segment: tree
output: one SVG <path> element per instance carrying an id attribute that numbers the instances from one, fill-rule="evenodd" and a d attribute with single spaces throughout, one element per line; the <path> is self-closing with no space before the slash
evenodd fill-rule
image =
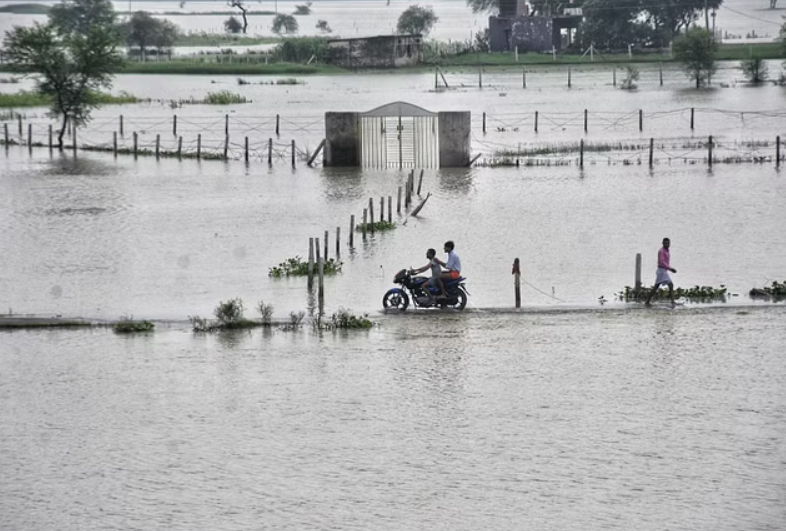
<path id="1" fill-rule="evenodd" d="M 617 0 L 588 0 L 583 7 L 584 21 L 581 25 L 581 33 L 582 43 L 585 48 L 591 44 L 600 49 L 625 49 L 630 44 L 641 44 L 646 38 L 643 34 L 642 23 L 638 21 L 639 9 L 637 4 L 631 3 L 621 3 Z"/>
<path id="2" fill-rule="evenodd" d="M 715 59 L 718 47 L 710 31 L 694 27 L 673 41 L 673 51 L 675 58 L 682 63 L 684 71 L 689 78 L 695 80 L 697 88 L 709 83 L 716 70 Z"/>
<path id="3" fill-rule="evenodd" d="M 38 92 L 52 98 L 51 114 L 62 120 L 58 138 L 58 148 L 63 150 L 63 137 L 69 122 L 79 126 L 90 120 L 91 110 L 97 106 L 96 96 L 100 89 L 110 87 L 114 74 L 122 65 L 123 59 L 118 49 L 121 41 L 114 17 L 104 16 L 113 9 L 109 0 L 75 0 L 59 6 L 58 13 L 45 24 L 36 23 L 28 27 L 16 27 L 11 31 L 7 32 L 3 41 L 4 55 L 9 64 L 27 73 L 38 73 L 36 84 Z M 89 26 L 81 24 L 67 25 L 62 20 L 78 21 L 91 20 L 98 21 Z M 96 13 L 90 13 L 90 6 L 96 9 Z"/>
<path id="4" fill-rule="evenodd" d="M 273 32 L 280 35 L 282 32 L 289 34 L 293 34 L 297 33 L 299 27 L 297 21 L 294 16 L 285 14 L 276 14 L 273 20 L 273 23 L 271 28 Z"/>
<path id="5" fill-rule="evenodd" d="M 161 55 L 162 50 L 166 50 L 170 52 L 175 43 L 180 35 L 180 31 L 177 25 L 168 20 L 162 20 L 156 19 L 157 23 L 151 44 L 156 48 L 159 56 Z"/>
<path id="6" fill-rule="evenodd" d="M 60 33 L 65 34 L 75 32 L 85 35 L 89 34 L 92 27 L 97 26 L 108 28 L 116 25 L 116 13 L 111 2 L 104 0 L 64 0 L 59 4 L 53 5 L 49 12 L 49 21 Z"/>
<path id="7" fill-rule="evenodd" d="M 399 16 L 397 27 L 398 33 L 403 34 L 427 35 L 438 20 L 438 18 L 431 7 L 422 7 L 416 4 L 409 7 Z"/>
<path id="8" fill-rule="evenodd" d="M 241 23 L 233 16 L 224 22 L 225 29 L 228 33 L 237 34 L 241 32 L 243 27 Z"/>
<path id="9" fill-rule="evenodd" d="M 126 41 L 129 46 L 138 46 L 142 56 L 142 61 L 146 60 L 146 51 L 149 46 L 154 46 L 154 42 L 159 31 L 159 21 L 152 16 L 149 12 L 143 11 L 136 11 L 127 22 Z"/>
<path id="10" fill-rule="evenodd" d="M 641 14 L 655 30 L 661 33 L 664 41 L 668 42 L 681 31 L 689 28 L 698 18 L 701 12 L 705 10 L 705 20 L 707 10 L 718 9 L 724 0 L 642 0 Z"/>
<path id="11" fill-rule="evenodd" d="M 312 2 L 308 1 L 307 4 L 303 5 L 298 5 L 294 6 L 296 7 L 294 14 L 297 15 L 307 15 L 311 14 L 311 10 Z"/>
<path id="12" fill-rule="evenodd" d="M 240 10 L 243 20 L 242 33 L 246 35 L 248 25 L 247 16 L 248 7 L 240 0 L 230 0 L 227 4 L 228 6 L 236 8 Z"/>
<path id="13" fill-rule="evenodd" d="M 327 21 L 323 20 L 319 19 L 315 27 L 324 33 L 331 33 L 332 31 Z"/>
<path id="14" fill-rule="evenodd" d="M 752 57 L 741 61 L 739 67 L 747 81 L 756 84 L 766 81 L 769 76 L 768 68 L 766 62 L 759 57 Z"/>

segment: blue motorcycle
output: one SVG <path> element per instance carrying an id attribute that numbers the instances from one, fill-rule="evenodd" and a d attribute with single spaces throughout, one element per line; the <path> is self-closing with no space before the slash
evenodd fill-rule
<path id="1" fill-rule="evenodd" d="M 403 269 L 395 275 L 393 282 L 402 286 L 401 288 L 395 287 L 387 291 L 383 298 L 383 305 L 385 309 L 396 309 L 400 311 L 406 310 L 409 306 L 411 299 L 415 307 L 424 308 L 450 308 L 463 311 L 467 303 L 468 295 L 464 282 L 466 279 L 462 277 L 443 281 L 448 298 L 437 298 L 440 294 L 439 288 L 435 287 L 429 288 L 431 296 L 426 293 L 425 286 L 429 278 L 421 276 L 412 276 L 411 270 Z"/>

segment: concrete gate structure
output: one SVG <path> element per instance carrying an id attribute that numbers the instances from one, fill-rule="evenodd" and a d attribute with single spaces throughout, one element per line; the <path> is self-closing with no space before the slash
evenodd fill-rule
<path id="1" fill-rule="evenodd" d="M 327 112 L 325 116 L 325 139 L 324 166 L 354 166 L 378 168 L 427 168 L 468 166 L 470 161 L 470 147 L 471 115 L 469 111 L 435 113 L 405 102 L 394 102 L 364 113 L 348 112 Z"/>

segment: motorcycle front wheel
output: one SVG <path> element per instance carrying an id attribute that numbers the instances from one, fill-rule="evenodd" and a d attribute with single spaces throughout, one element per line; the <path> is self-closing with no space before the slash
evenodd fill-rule
<path id="1" fill-rule="evenodd" d="M 406 293 L 397 289 L 391 289 L 383 296 L 383 305 L 385 309 L 396 309 L 400 311 L 406 310 L 409 304 L 409 299 Z"/>

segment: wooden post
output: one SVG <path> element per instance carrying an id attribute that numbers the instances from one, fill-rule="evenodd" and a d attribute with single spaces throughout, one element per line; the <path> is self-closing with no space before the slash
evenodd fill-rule
<path id="1" fill-rule="evenodd" d="M 7 147 L 9 144 L 9 136 L 8 125 L 9 124 L 5 123 L 3 124 L 4 128 L 4 145 Z M 50 127 L 51 129 L 51 124 Z"/>
<path id="2" fill-rule="evenodd" d="M 173 115 L 173 136 L 177 136 L 177 115 Z"/>
<path id="3" fill-rule="evenodd" d="M 400 214 L 401 212 L 402 189 L 402 187 L 401 186 L 398 187 L 397 196 L 397 214 Z"/>
<path id="4" fill-rule="evenodd" d="M 324 314 L 324 261 L 320 256 L 319 260 L 318 269 L 319 280 L 318 285 L 318 300 L 319 314 L 320 316 Z"/>
<path id="5" fill-rule="evenodd" d="M 325 229 L 324 234 L 324 259 L 326 260 L 328 259 L 329 241 L 328 242 L 329 236 L 329 231 Z"/>
<path id="6" fill-rule="evenodd" d="M 435 89 L 438 89 L 438 67 L 435 67 Z"/>
<path id="7" fill-rule="evenodd" d="M 527 86 L 526 81 L 526 69 L 523 69 L 523 78 L 522 76 L 523 83 L 523 87 L 525 90 Z"/>
<path id="8" fill-rule="evenodd" d="M 485 134 L 486 134 L 486 112 L 484 111 L 482 115 L 482 133 Z"/>
<path id="9" fill-rule="evenodd" d="M 374 224 L 375 222 L 373 199 L 369 197 L 369 205 L 368 209 L 369 215 L 371 233 L 374 234 L 375 230 Z"/>
<path id="10" fill-rule="evenodd" d="M 341 240 L 340 233 L 340 226 L 339 226 L 337 227 L 336 228 L 336 258 L 339 259 L 340 257 L 340 244 Z"/>
<path id="11" fill-rule="evenodd" d="M 249 140 L 247 136 L 245 138 L 244 155 L 245 163 L 248 164 L 249 160 Z"/>
<path id="12" fill-rule="evenodd" d="M 50 152 L 52 152 L 53 148 L 53 126 L 49 123 L 48 130 L 48 147 Z M 116 137 L 116 132 L 115 135 Z"/>
<path id="13" fill-rule="evenodd" d="M 200 160 L 201 158 L 201 133 L 199 133 L 197 139 L 197 160 Z"/>
<path id="14" fill-rule="evenodd" d="M 229 134 L 229 116 L 227 113 L 225 116 L 225 136 L 228 136 Z"/>
<path id="15" fill-rule="evenodd" d="M 72 139 L 73 155 L 76 156 L 77 154 L 77 128 L 74 126 L 72 130 Z"/>
<path id="16" fill-rule="evenodd" d="M 351 215 L 350 219 L 349 238 L 349 245 L 350 249 L 354 248 L 354 244 L 355 222 L 355 216 Z"/>
<path id="17" fill-rule="evenodd" d="M 308 279 L 307 277 L 308 288 L 311 289 L 313 285 L 314 261 L 314 238 L 309 238 L 308 266 Z"/>
<path id="18" fill-rule="evenodd" d="M 584 111 L 584 132 L 587 133 L 588 129 L 588 111 L 586 108 Z"/>
<path id="19" fill-rule="evenodd" d="M 292 167 L 295 168 L 296 164 L 296 147 L 294 138 L 291 142 L 291 159 Z"/>
<path id="20" fill-rule="evenodd" d="M 380 222 L 384 222 L 385 206 L 385 204 L 384 197 L 380 197 Z"/>
<path id="21" fill-rule="evenodd" d="M 478 62 L 478 76 L 479 88 L 481 89 L 483 88 L 482 77 L 482 67 L 480 64 L 479 59 Z"/>
<path id="22" fill-rule="evenodd" d="M 641 276 L 642 258 L 641 253 L 637 253 L 635 259 L 635 270 L 634 289 L 634 293 L 637 294 L 641 291 L 642 285 L 641 280 Z"/>
<path id="23" fill-rule="evenodd" d="M 314 238 L 314 243 L 315 243 L 314 247 L 315 251 L 315 260 L 318 264 L 321 259 L 320 241 L 319 238 Z"/>
<path id="24" fill-rule="evenodd" d="M 276 120 L 275 133 L 277 137 L 280 137 L 280 115 L 277 114 L 276 116 Z"/>
<path id="25" fill-rule="evenodd" d="M 663 86 L 663 70 L 662 63 L 659 63 L 659 78 L 660 86 Z"/>
<path id="26" fill-rule="evenodd" d="M 20 139 L 20 142 L 23 137 L 23 127 L 22 116 L 18 114 L 18 135 Z"/>
<path id="27" fill-rule="evenodd" d="M 710 135 L 708 141 L 708 163 L 710 167 L 712 167 L 713 161 L 713 153 L 712 155 L 713 147 L 713 139 L 712 135 Z"/>
<path id="28" fill-rule="evenodd" d="M 694 128 L 694 108 L 691 108 L 690 119 L 690 129 L 693 130 Z"/>
<path id="29" fill-rule="evenodd" d="M 388 222 L 392 224 L 392 196 L 388 196 Z"/>
<path id="30" fill-rule="evenodd" d="M 229 134 L 225 135 L 225 140 L 223 150 L 223 160 L 227 161 L 228 157 L 228 154 Z"/>
<path id="31" fill-rule="evenodd" d="M 182 145 L 183 137 L 179 135 L 178 139 L 178 143 L 177 152 L 178 160 L 182 160 Z"/>
<path id="32" fill-rule="evenodd" d="M 156 136 L 155 155 L 157 160 L 159 159 L 160 151 L 160 134 L 157 134 Z"/>
<path id="33" fill-rule="evenodd" d="M 421 188 L 424 172 L 424 171 L 425 170 L 421 169 L 418 182 L 417 195 L 420 196 L 421 194 Z"/>
<path id="34" fill-rule="evenodd" d="M 616 87 L 616 67 L 613 67 L 613 86 Z"/>
<path id="35" fill-rule="evenodd" d="M 654 139 L 650 137 L 649 148 L 649 167 L 651 168 L 653 167 L 654 153 Z"/>
<path id="36" fill-rule="evenodd" d="M 776 136 L 776 168 L 780 167 L 781 153 L 781 141 L 780 136 Z"/>
<path id="37" fill-rule="evenodd" d="M 539 112 L 537 111 L 535 111 L 534 124 L 534 130 L 536 134 L 538 131 L 538 124 Z"/>
<path id="38" fill-rule="evenodd" d="M 514 285 L 515 307 L 519 309 L 521 304 L 520 281 L 520 262 L 519 258 L 515 258 L 512 269 L 512 273 L 514 276 Z"/>
<path id="39" fill-rule="evenodd" d="M 272 157 L 273 145 L 272 138 L 269 138 L 268 149 L 268 164 L 272 166 Z"/>
<path id="40" fill-rule="evenodd" d="M 133 154 L 135 159 L 137 158 L 138 152 L 138 137 L 137 132 L 133 132 Z"/>
<path id="41" fill-rule="evenodd" d="M 117 133 L 115 130 L 113 133 L 113 155 L 116 159 L 117 155 L 118 144 L 117 139 Z"/>
<path id="42" fill-rule="evenodd" d="M 643 111 L 641 108 L 639 111 L 639 131 L 642 132 L 643 130 Z"/>
<path id="43" fill-rule="evenodd" d="M 583 168 L 584 160 L 584 141 L 582 138 L 580 141 L 580 168 Z"/>
<path id="44" fill-rule="evenodd" d="M 572 68 L 568 67 L 568 88 L 571 88 L 572 84 L 571 79 L 571 69 Z"/>
<path id="45" fill-rule="evenodd" d="M 367 209 L 363 209 L 363 222 L 361 226 L 362 233 L 363 239 L 364 240 L 366 239 L 367 227 L 368 227 L 367 222 L 367 217 L 368 213 Z"/>
<path id="46" fill-rule="evenodd" d="M 32 124 L 28 122 L 28 136 L 27 140 L 28 148 L 29 153 L 32 153 Z"/>
<path id="47" fill-rule="evenodd" d="M 119 117 L 119 132 L 121 137 L 125 136 L 124 135 L 124 118 L 122 114 Z"/>

